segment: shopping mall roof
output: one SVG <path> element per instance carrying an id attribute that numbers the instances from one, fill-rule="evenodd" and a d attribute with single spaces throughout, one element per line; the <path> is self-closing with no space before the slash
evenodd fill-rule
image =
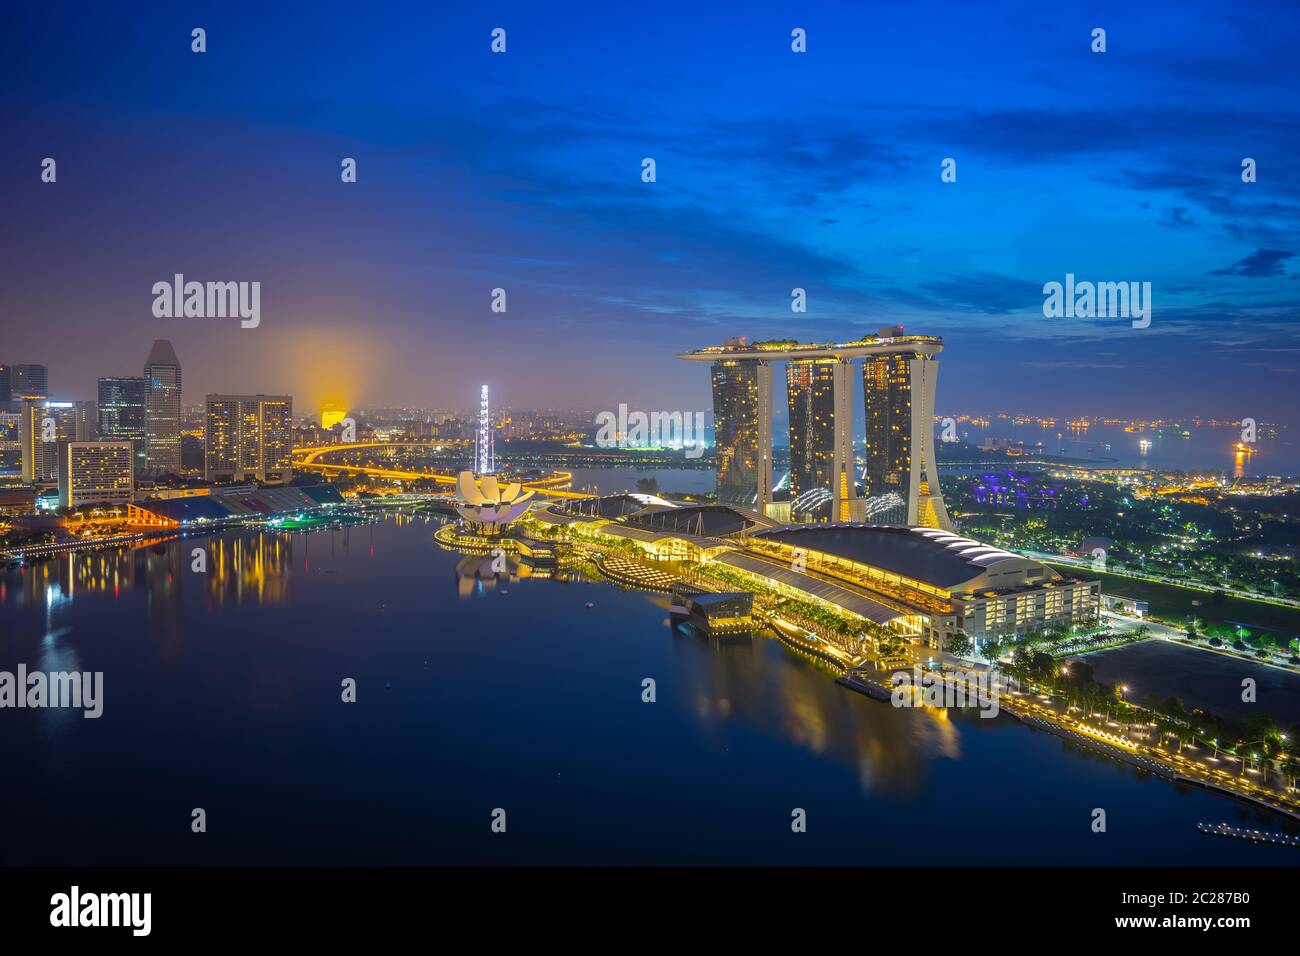
<path id="1" fill-rule="evenodd" d="M 905 616 L 905 612 L 894 609 L 847 588 L 839 586 L 804 572 L 796 571 L 783 564 L 740 552 L 725 552 L 715 558 L 716 562 L 756 574 L 813 595 L 878 624 L 885 624 L 894 619 Z"/>
<path id="2" fill-rule="evenodd" d="M 550 510 L 556 514 L 569 516 L 581 520 L 612 520 L 648 509 L 673 509 L 673 503 L 656 496 L 632 493 L 624 493 L 591 498 L 569 500 L 559 504 L 552 505 Z"/>
<path id="3" fill-rule="evenodd" d="M 760 527 L 773 527 L 774 523 L 756 513 L 723 505 L 710 505 L 686 506 L 662 510 L 646 510 L 624 518 L 624 524 L 665 532 L 677 532 L 703 536 L 725 536 Z"/>
<path id="4" fill-rule="evenodd" d="M 756 533 L 755 538 L 774 540 L 789 546 L 824 553 L 873 567 L 950 591 L 972 586 L 1003 586 L 998 579 L 1004 575 L 1022 578 L 1028 569 L 1045 568 L 1044 579 L 1055 575 L 1045 566 L 1013 553 L 941 530 L 911 526 L 826 524 L 797 527 L 784 527 Z"/>

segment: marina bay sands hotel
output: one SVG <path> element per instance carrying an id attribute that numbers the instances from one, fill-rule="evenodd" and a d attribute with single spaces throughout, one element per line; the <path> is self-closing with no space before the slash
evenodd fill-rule
<path id="1" fill-rule="evenodd" d="M 697 349 L 678 358 L 711 363 L 718 500 L 789 520 L 806 520 L 799 510 L 829 503 L 830 521 L 862 523 L 893 503 L 898 523 L 950 530 L 950 521 L 940 493 L 934 449 L 934 403 L 941 338 L 904 334 L 902 327 L 890 327 L 855 342 L 804 345 L 792 340 L 749 343 L 743 338 L 725 340 L 723 345 Z M 783 503 L 774 502 L 772 475 L 772 364 L 785 361 L 790 428 L 791 514 L 781 514 Z M 851 366 L 861 358 L 865 414 L 865 469 L 860 496 L 854 457 Z"/>

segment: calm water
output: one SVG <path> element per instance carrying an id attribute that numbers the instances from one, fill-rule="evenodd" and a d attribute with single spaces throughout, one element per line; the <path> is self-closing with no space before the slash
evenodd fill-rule
<path id="1" fill-rule="evenodd" d="M 75 558 L 0 574 L 0 668 L 83 669 L 105 672 L 104 716 L 92 721 L 71 712 L 0 710 L 0 754 L 5 769 L 0 864 L 410 863 L 1093 864 L 1297 863 L 1297 851 L 1199 836 L 1196 821 L 1273 819 L 1220 797 L 1164 783 L 1013 722 L 892 709 L 835 685 L 829 675 L 765 638 L 719 643 L 669 630 L 662 599 L 604 584 L 528 579 L 485 585 L 484 562 L 444 552 L 432 542 L 433 525 L 387 519 L 376 525 L 307 534 L 231 534 L 109 556 Z M 211 548 L 208 574 L 190 572 L 190 549 L 201 542 Z M 1094 835 L 1089 827 L 1093 807 L 1106 808 L 1110 832 Z M 189 832 L 193 807 L 207 809 L 208 834 Z M 508 833 L 490 833 L 490 814 L 497 807 L 507 810 Z M 358 681 L 358 703 L 340 702 L 340 681 Z M 794 807 L 808 811 L 808 833 L 789 830 Z M 658 703 L 640 702 L 644 677 L 657 680 Z"/>
<path id="2" fill-rule="evenodd" d="M 1023 443 L 1030 450 L 1041 441 L 1043 453 L 1097 461 L 1099 465 L 1189 471 L 1204 471 L 1243 476 L 1300 474 L 1300 449 L 1285 429 L 1275 437 L 1260 436 L 1254 447 L 1257 452 L 1250 456 L 1238 456 L 1232 446 L 1242 438 L 1239 428 L 1182 426 L 1176 431 L 1186 430 L 1190 437 L 1183 437 L 1171 430 L 1162 435 L 1151 429 L 1127 433 L 1121 426 L 1096 426 L 1085 429 L 1069 429 L 1060 419 L 1055 426 L 1045 428 L 1037 424 L 1017 425 L 1008 420 L 993 419 L 987 429 L 964 424 L 958 426 L 958 436 L 977 445 L 990 438 L 1004 438 Z M 1151 442 L 1147 449 L 1142 448 L 1142 440 Z"/>

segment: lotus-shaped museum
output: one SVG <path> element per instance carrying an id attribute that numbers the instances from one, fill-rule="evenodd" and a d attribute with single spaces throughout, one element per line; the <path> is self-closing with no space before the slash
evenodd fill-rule
<path id="1" fill-rule="evenodd" d="M 491 534 L 499 533 L 504 526 L 525 513 L 535 492 L 531 490 L 524 490 L 520 483 L 499 484 L 495 476 L 487 475 L 476 478 L 471 471 L 463 471 L 457 477 L 456 508 L 462 519 L 481 532 Z"/>

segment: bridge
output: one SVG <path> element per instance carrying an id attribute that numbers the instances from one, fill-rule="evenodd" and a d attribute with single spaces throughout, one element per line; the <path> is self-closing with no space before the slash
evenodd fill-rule
<path id="1" fill-rule="evenodd" d="M 457 475 L 426 471 L 416 471 L 375 466 L 343 465 L 318 461 L 320 457 L 329 454 L 366 449 L 407 447 L 434 448 L 446 446 L 446 441 L 378 441 L 374 442 L 357 442 L 297 449 L 293 451 L 293 467 L 297 470 L 315 471 L 322 473 L 352 473 L 383 479 L 404 481 L 425 480 L 455 486 Z M 590 494 L 563 490 L 572 484 L 572 472 L 557 471 L 547 478 L 524 483 L 523 487 L 547 496 L 578 499 L 591 498 Z"/>

